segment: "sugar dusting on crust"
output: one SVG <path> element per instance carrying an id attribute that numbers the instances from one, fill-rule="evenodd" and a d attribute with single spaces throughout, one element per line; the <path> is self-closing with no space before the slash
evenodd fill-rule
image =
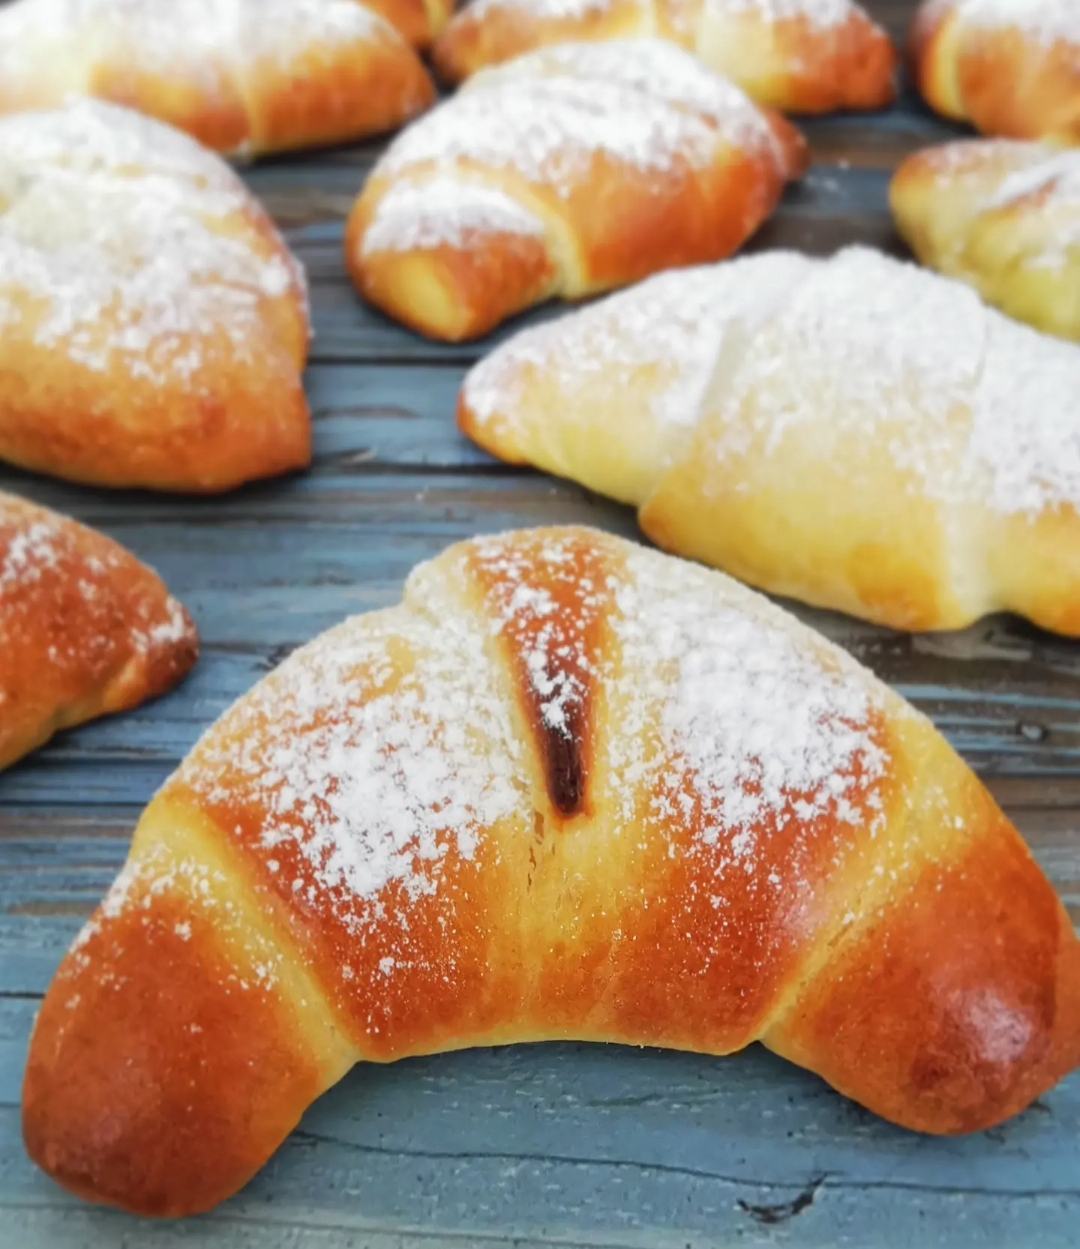
<path id="1" fill-rule="evenodd" d="M 378 920 L 390 886 L 412 899 L 437 892 L 447 858 L 473 860 L 493 823 L 505 819 L 531 829 L 530 764 L 508 694 L 514 685 L 493 659 L 495 639 L 530 639 L 521 660 L 553 732 L 578 733 L 585 684 L 624 708 L 625 721 L 604 728 L 622 825 L 630 831 L 640 791 L 661 836 L 686 827 L 690 818 L 680 778 L 690 777 L 702 841 L 726 859 L 751 855 L 757 838 L 793 819 L 863 823 L 886 763 L 872 725 L 877 697 L 874 684 L 856 664 L 748 591 L 716 573 L 585 531 L 554 531 L 540 544 L 532 534 L 480 538 L 413 572 L 406 591 L 406 607 L 348 622 L 296 653 L 210 731 L 177 776 L 224 822 L 235 811 L 257 812 L 259 852 L 274 871 L 297 851 L 307 872 L 293 884 L 306 905 L 335 914 L 352 932 Z M 590 542 L 596 573 L 588 586 L 573 586 L 584 616 L 556 621 L 553 593 L 581 562 L 581 543 Z M 495 588 L 485 613 L 474 616 L 456 596 L 479 565 Z M 587 617 L 605 620 L 620 645 L 596 647 Z M 663 759 L 650 755 L 653 730 L 660 732 Z"/>
<path id="2" fill-rule="evenodd" d="M 618 84 L 709 119 L 728 140 L 756 148 L 771 147 L 779 159 L 779 144 L 762 111 L 737 85 L 667 40 L 647 37 L 563 43 L 536 49 L 499 66 L 487 69 L 467 82 L 466 89 L 533 76 L 545 78 L 568 77 L 587 81 L 598 80 Z"/>
<path id="3" fill-rule="evenodd" d="M 601 381 L 610 388 L 613 403 L 641 370 L 653 370 L 665 380 L 652 388 L 640 387 L 653 419 L 664 426 L 691 427 L 700 418 L 703 400 L 722 351 L 734 332 L 750 335 L 774 312 L 816 263 L 799 253 L 776 251 L 723 264 L 666 272 L 555 321 L 522 331 L 482 360 L 466 377 L 463 396 L 479 426 L 499 417 L 511 419 L 532 374 L 556 373 L 562 393 L 572 395 L 584 386 Z"/>
<path id="4" fill-rule="evenodd" d="M 544 223 L 502 190 L 444 175 L 420 183 L 394 182 L 379 201 L 363 236 L 362 253 L 366 255 L 383 251 L 406 251 L 443 246 L 465 247 L 473 233 L 495 234 L 500 233 L 541 239 L 545 233 Z"/>
<path id="5" fill-rule="evenodd" d="M 861 9 L 849 0 L 704 0 L 705 10 L 722 19 L 730 14 L 751 13 L 761 21 L 767 23 L 788 21 L 801 19 L 813 27 L 822 30 L 832 29 L 844 25 L 854 16 L 862 13 Z"/>
<path id="6" fill-rule="evenodd" d="M 226 165 L 182 134 L 124 109 L 82 100 L 54 112 L 19 114 L 0 119 L 0 328 L 18 326 L 40 346 L 55 348 L 87 369 L 101 371 L 118 364 L 135 377 L 188 379 L 197 373 L 216 340 L 225 339 L 234 355 L 247 356 L 263 342 L 264 302 L 302 288 L 302 274 L 281 243 L 272 252 L 244 219 L 254 203 Z"/>
<path id="7" fill-rule="evenodd" d="M 613 627 L 622 647 L 624 668 L 635 676 L 627 713 L 612 744 L 621 773 L 636 775 L 636 755 L 650 719 L 658 718 L 666 757 L 682 761 L 703 818 L 702 833 L 707 844 L 721 844 L 723 857 L 750 857 L 757 839 L 793 819 L 807 823 L 826 817 L 854 826 L 866 820 L 865 808 L 880 810 L 873 786 L 885 773 L 886 757 L 872 727 L 880 703 L 868 675 L 842 652 L 821 642 L 790 617 L 724 576 L 637 547 L 627 551 L 628 579 L 615 590 L 617 613 Z M 676 785 L 660 786 L 652 799 L 655 814 L 677 823 L 686 796 Z"/>
<path id="8" fill-rule="evenodd" d="M 132 59 L 141 71 L 200 83 L 213 97 L 223 82 L 234 88 L 257 61 L 269 58 L 284 66 L 293 65 L 309 49 L 356 41 L 399 40 L 390 24 L 358 0 L 167 0 L 17 0 L 0 11 L 0 72 L 7 83 L 49 71 L 48 60 L 58 67 L 66 60 L 74 80 L 65 85 L 72 91 L 82 88 L 98 66 L 117 67 Z M 39 59 L 29 63 L 26 50 L 34 49 Z"/>
<path id="9" fill-rule="evenodd" d="M 726 406 L 741 417 L 724 424 L 715 455 L 741 454 L 756 436 L 770 454 L 796 426 L 819 426 L 827 412 L 829 436 L 857 433 L 886 449 L 895 464 L 910 475 L 911 489 L 939 501 L 984 505 L 1005 514 L 1030 513 L 1061 504 L 1080 506 L 1080 347 L 1035 333 L 986 307 L 968 286 L 858 246 L 844 250 L 799 287 L 770 330 L 739 365 Z"/>
<path id="10" fill-rule="evenodd" d="M 226 807 L 248 795 L 263 810 L 261 847 L 271 859 L 285 842 L 296 848 L 308 865 L 318 893 L 308 901 L 330 907 L 351 923 L 350 901 L 375 898 L 387 885 L 400 884 L 411 897 L 434 891 L 446 856 L 473 857 L 482 830 L 519 810 L 519 749 L 509 725 L 509 711 L 495 689 L 480 637 L 470 621 L 440 605 L 438 619 L 400 610 L 381 618 L 362 617 L 349 621 L 300 650 L 228 714 L 182 766 L 178 777 L 210 805 Z"/>
<path id="11" fill-rule="evenodd" d="M 427 162 L 453 164 L 461 158 L 515 171 L 523 177 L 566 193 L 588 170 L 597 154 L 644 171 L 665 172 L 683 161 L 697 167 L 714 159 L 721 135 L 730 143 L 774 141 L 762 116 L 739 91 L 702 68 L 692 57 L 660 39 L 609 44 L 585 44 L 543 49 L 474 76 L 463 90 L 409 127 L 393 142 L 375 170 L 383 178 Z"/>
<path id="12" fill-rule="evenodd" d="M 959 0 L 959 16 L 964 24 L 990 29 L 1017 28 L 1029 38 L 1051 46 L 1057 41 L 1080 42 L 1080 7 L 1075 0 Z"/>

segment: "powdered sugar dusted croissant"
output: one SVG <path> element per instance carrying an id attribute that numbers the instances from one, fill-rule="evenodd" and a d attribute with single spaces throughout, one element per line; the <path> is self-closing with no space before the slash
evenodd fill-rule
<path id="1" fill-rule="evenodd" d="M 894 99 L 895 52 L 887 34 L 852 0 L 643 0 L 475 0 L 459 12 L 436 42 L 432 56 L 441 75 L 456 83 L 484 66 L 503 61 L 532 48 L 571 40 L 603 40 L 638 35 L 658 35 L 696 53 L 712 68 L 728 76 L 758 102 L 785 111 L 820 113 L 842 108 L 880 108 Z"/>
<path id="2" fill-rule="evenodd" d="M 1015 138 L 1043 138 L 1071 144 L 1080 143 L 1080 7 L 1072 0 L 924 0 L 915 20 L 910 37 L 910 56 L 916 83 L 928 103 L 939 112 L 958 120 L 967 120 L 983 133 Z"/>
<path id="3" fill-rule="evenodd" d="M 345 241 L 347 263 L 360 293 L 391 315 L 435 338 L 458 339 L 479 336 L 513 313 L 555 295 L 573 299 L 634 280 L 665 267 L 722 257 L 736 249 L 771 212 L 787 179 L 801 172 L 806 160 L 804 141 L 780 116 L 760 111 L 741 91 L 671 44 L 658 40 L 632 40 L 545 48 L 475 76 L 452 98 L 400 134 L 374 168 L 349 218 Z"/>
<path id="4" fill-rule="evenodd" d="M 213 726 L 143 815 L 123 873 L 60 967 L 34 1026 L 23 1092 L 23 1129 L 31 1157 L 79 1195 L 158 1215 L 202 1210 L 236 1190 L 273 1152 L 310 1102 L 354 1064 L 477 1045 L 570 1037 L 726 1054 L 759 1039 L 877 1112 L 915 1129 L 948 1134 L 981 1128 L 1017 1111 L 1080 1061 L 1080 947 L 1060 901 L 988 793 L 928 722 L 826 640 L 724 576 L 586 529 L 530 530 L 461 543 L 412 573 L 401 605 L 346 622 L 294 655 Z"/>
<path id="5" fill-rule="evenodd" d="M 899 229 L 922 262 L 973 284 L 986 300 L 1015 317 L 1059 336 L 1080 340 L 1080 150 L 1052 148 L 1039 143 L 1005 140 L 970 140 L 947 144 L 914 153 L 900 166 L 890 185 L 890 202 Z"/>
<path id="6" fill-rule="evenodd" d="M 511 462 L 530 463 L 637 506 L 643 530 L 664 548 L 708 562 L 762 589 L 904 629 L 954 629 L 996 610 L 1011 609 L 1052 630 L 1080 636 L 1080 349 L 1017 324 L 985 306 L 969 287 L 862 248 L 850 248 L 826 262 L 783 251 L 660 277 L 580 312 L 516 336 L 475 367 L 464 383 L 459 404 L 460 426 L 485 448 Z"/>
<path id="7" fill-rule="evenodd" d="M 70 519 L 0 491 L 0 768 L 6 767 L 63 729 L 136 705 L 173 687 L 188 671 L 198 655 L 197 637 L 189 617 L 152 571 L 107 537 Z"/>
<path id="8" fill-rule="evenodd" d="M 306 465 L 310 457 L 310 420 L 301 380 L 310 337 L 304 276 L 269 219 L 226 164 L 183 134 L 128 110 L 85 100 L 57 110 L 0 117 L 0 459 L 84 483 L 210 492 Z"/>
<path id="9" fill-rule="evenodd" d="M 133 108 L 181 128 L 215 150 L 247 155 L 352 139 L 393 128 L 431 103 L 435 89 L 415 52 L 390 22 L 396 19 L 404 32 L 425 42 L 431 14 L 439 27 L 446 16 L 449 0 L 372 0 L 370 7 L 354 0 L 69 0 L 16 0 L 0 9 L 0 112 L 57 107 L 73 95 L 95 96 Z"/>

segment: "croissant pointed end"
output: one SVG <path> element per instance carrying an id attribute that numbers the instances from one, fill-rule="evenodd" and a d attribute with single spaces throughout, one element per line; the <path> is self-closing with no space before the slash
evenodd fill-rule
<path id="1" fill-rule="evenodd" d="M 129 866 L 62 963 L 35 1023 L 23 1084 L 22 1129 L 28 1155 L 50 1176 L 80 1197 L 146 1216 L 183 1216 L 205 1211 L 236 1192 L 279 1146 L 311 1101 L 349 1065 L 330 1054 L 316 1001 L 294 996 L 296 981 L 265 938 L 260 947 L 259 916 L 236 900 L 235 881 L 194 858 L 169 855 L 159 852 Z"/>

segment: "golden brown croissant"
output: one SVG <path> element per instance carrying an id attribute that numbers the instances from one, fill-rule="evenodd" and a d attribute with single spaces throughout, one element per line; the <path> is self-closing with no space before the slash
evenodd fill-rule
<path id="1" fill-rule="evenodd" d="M 59 730 L 133 706 L 167 691 L 185 676 L 198 656 L 198 640 L 190 618 L 153 572 L 109 538 L 66 517 L 0 491 L 0 769 L 43 744 Z"/>
<path id="2" fill-rule="evenodd" d="M 92 484 L 210 492 L 307 465 L 310 458 L 310 420 L 301 377 L 308 350 L 309 326 L 304 275 L 263 211 L 224 162 L 180 132 L 116 106 L 85 100 L 54 111 L 0 117 L 0 458 L 28 468 Z"/>
<path id="3" fill-rule="evenodd" d="M 373 0 L 369 8 L 357 0 L 80 0 L 17 0 L 0 9 L 0 113 L 57 107 L 74 95 L 94 96 L 135 109 L 186 130 L 203 143 L 224 153 L 249 155 L 353 139 L 394 128 L 432 102 L 435 88 L 417 55 L 391 22 L 399 22 L 404 35 L 426 42 L 448 15 L 450 0 Z"/>
<path id="4" fill-rule="evenodd" d="M 850 247 L 827 262 L 777 251 L 708 268 L 669 273 L 572 315 L 517 335 L 472 369 L 460 393 L 459 422 L 472 439 L 504 460 L 535 465 L 637 506 L 643 530 L 663 548 L 703 561 L 768 591 L 905 629 L 956 629 L 996 610 L 1013 610 L 1049 629 L 1080 636 L 1080 348 L 1020 326 L 984 305 L 969 287 L 866 249 Z"/>
<path id="5" fill-rule="evenodd" d="M 912 71 L 919 90 L 932 108 L 951 118 L 968 121 L 985 134 L 1017 138 L 1043 138 L 1069 144 L 1080 143 L 1080 7 L 1072 0 L 925 0 L 915 18 L 909 42 Z"/>
<path id="6" fill-rule="evenodd" d="M 897 170 L 890 187 L 890 203 L 899 230 L 922 262 L 972 284 L 986 300 L 1016 318 L 1062 337 L 1080 340 L 1080 150 L 1052 148 L 1039 143 L 1008 140 L 964 140 L 927 149 L 910 155 Z"/>
<path id="7" fill-rule="evenodd" d="M 345 242 L 347 263 L 360 293 L 389 314 L 435 338 L 458 339 L 479 336 L 516 311 L 555 295 L 573 299 L 634 280 L 662 268 L 719 258 L 735 250 L 771 212 L 787 179 L 801 173 L 807 157 L 802 137 L 778 115 L 760 110 L 737 88 L 670 43 L 658 39 L 569 44 L 539 50 L 475 76 L 451 99 L 401 133 L 377 163 L 350 215 Z"/>
<path id="8" fill-rule="evenodd" d="M 726 75 L 759 103 L 789 112 L 820 113 L 843 108 L 870 109 L 883 107 L 895 97 L 895 53 L 887 34 L 852 0 L 793 0 L 779 4 L 765 0 L 568 0 L 474 0 L 455 16 L 433 47 L 434 65 L 446 80 L 457 83 L 486 65 L 501 62 L 535 47 L 574 40 L 604 40 L 634 36 L 661 36 L 697 54 L 712 68 Z"/>
<path id="9" fill-rule="evenodd" d="M 60 966 L 35 1024 L 23 1089 L 23 1131 L 31 1157 L 75 1193 L 144 1213 L 178 1215 L 205 1209 L 235 1191 L 264 1163 L 312 1101 L 356 1063 L 483 1045 L 569 1037 L 728 1054 L 759 1039 L 878 1113 L 916 1130 L 948 1134 L 982 1128 L 1019 1110 L 1080 1061 L 1080 947 L 1060 900 L 985 789 L 929 722 L 838 649 L 762 598 L 719 574 L 587 529 L 528 530 L 461 543 L 412 573 L 402 605 L 347 621 L 294 655 L 214 725 L 144 813 L 123 873 Z"/>

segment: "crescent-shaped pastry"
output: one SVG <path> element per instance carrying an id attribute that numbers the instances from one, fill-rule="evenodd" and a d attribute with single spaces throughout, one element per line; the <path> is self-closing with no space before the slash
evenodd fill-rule
<path id="1" fill-rule="evenodd" d="M 1061 337 L 1080 340 L 1080 149 L 1057 149 L 1039 143 L 1009 140 L 968 140 L 915 152 L 902 163 L 890 185 L 890 203 L 898 228 L 921 262 L 972 284 L 986 300 L 1012 316 Z"/>
<path id="2" fill-rule="evenodd" d="M 417 54 L 390 21 L 399 21 L 405 34 L 427 38 L 445 17 L 450 0 L 394 0 L 372 0 L 371 7 L 353 0 L 16 0 L 0 9 L 0 113 L 55 108 L 75 95 L 96 97 L 137 110 L 189 132 L 202 143 L 224 153 L 244 156 L 355 139 L 396 127 L 432 102 L 435 90 Z"/>
<path id="3" fill-rule="evenodd" d="M 761 104 L 787 112 L 821 113 L 842 109 L 874 109 L 886 106 L 895 96 L 894 70 L 897 57 L 888 36 L 853 0 L 474 0 L 457 14 L 435 44 L 432 57 L 441 76 L 455 84 L 484 66 L 501 62 L 537 47 L 568 41 L 621 39 L 630 36 L 661 36 L 698 55 L 707 65 L 728 77 Z"/>
<path id="4" fill-rule="evenodd" d="M 186 675 L 198 656 L 198 640 L 190 618 L 154 573 L 111 539 L 66 517 L 0 491 L 0 770 L 46 742 L 58 731 L 110 713 L 128 709 L 169 690 Z"/>
<path id="5" fill-rule="evenodd" d="M 310 419 L 301 381 L 310 336 L 304 276 L 268 218 L 227 165 L 185 135 L 131 111 L 92 101 L 78 101 L 60 110 L 0 117 L 0 458 L 26 468 L 97 485 L 211 492 L 307 465 L 310 457 Z"/>
<path id="6" fill-rule="evenodd" d="M 734 251 L 772 211 L 788 179 L 801 173 L 807 159 L 804 140 L 780 115 L 761 110 L 733 85 L 669 42 L 644 39 L 595 43 L 570 43 L 538 50 L 474 76 L 456 95 L 406 129 L 378 161 L 349 217 L 345 243 L 347 263 L 360 293 L 388 314 L 433 337 L 452 340 L 480 336 L 511 314 L 556 295 L 574 299 L 635 280 L 663 268 L 720 258 Z"/>
<path id="7" fill-rule="evenodd" d="M 459 424 L 478 444 L 509 462 L 533 464 L 636 506 L 644 531 L 663 548 L 714 565 L 764 590 L 906 630 L 961 628 L 988 613 L 1009 609 L 1060 633 L 1080 637 L 1080 347 L 1037 333 L 988 308 L 968 286 L 864 248 L 848 248 L 826 262 L 790 252 L 768 252 L 722 265 L 666 274 L 559 320 L 519 333 L 478 364 L 467 377 L 459 400 Z"/>
<path id="8" fill-rule="evenodd" d="M 1080 144 L 1080 5 L 1073 0 L 925 0 L 915 18 L 909 41 L 910 61 L 917 86 L 929 104 L 947 117 L 971 122 L 979 131 L 992 136 L 1050 140 L 1066 144 Z"/>
<path id="9" fill-rule="evenodd" d="M 927 1133 L 973 1132 L 1014 1114 L 1080 1062 L 1080 945 L 1061 901 L 987 791 L 926 719 L 825 639 L 725 576 L 587 529 L 529 530 L 461 543 L 411 574 L 403 604 L 346 622 L 296 653 L 213 726 L 143 814 L 123 873 L 61 964 L 34 1024 L 23 1090 L 23 1130 L 30 1156 L 76 1194 L 143 1213 L 174 1216 L 204 1210 L 233 1193 L 270 1157 L 310 1103 L 354 1065 L 471 1046 L 570 1038 L 727 1054 L 759 1040 L 886 1118 Z"/>

